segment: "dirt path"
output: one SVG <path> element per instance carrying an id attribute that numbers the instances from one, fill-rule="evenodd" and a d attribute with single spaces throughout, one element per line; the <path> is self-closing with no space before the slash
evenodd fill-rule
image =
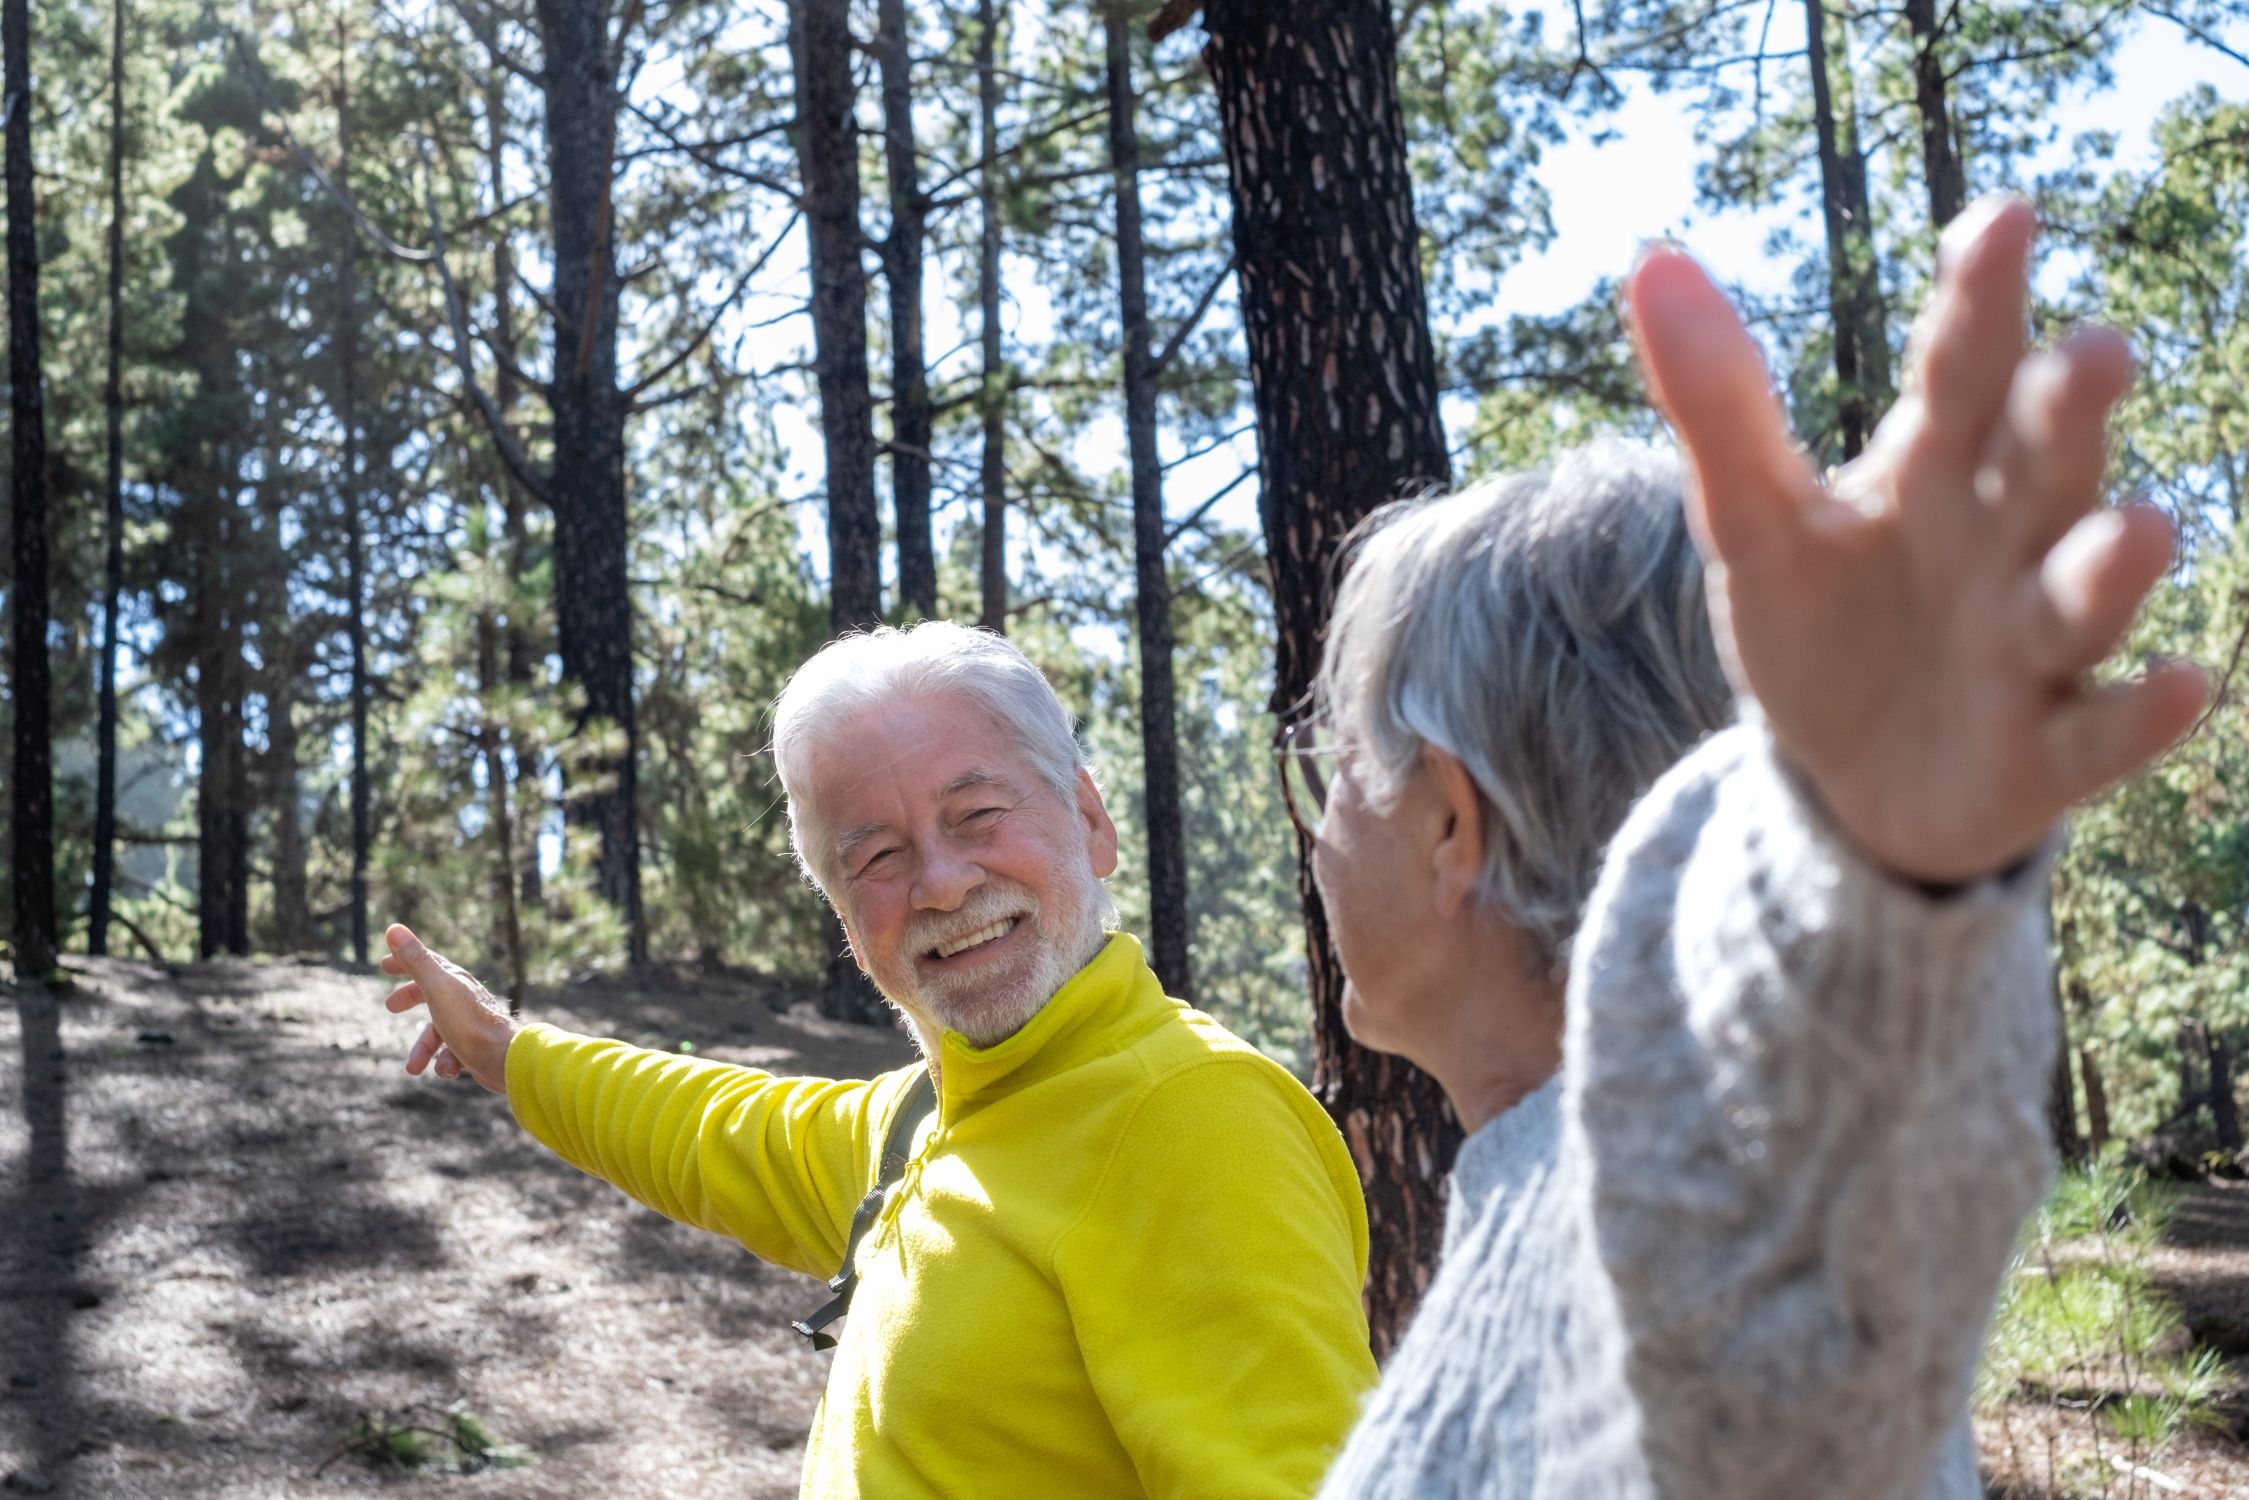
<path id="1" fill-rule="evenodd" d="M 474 1084 L 409 1080 L 397 1061 L 414 1025 L 379 1008 L 389 982 L 308 965 L 221 963 L 170 974 L 143 963 L 88 963 L 75 991 L 60 999 L 0 996 L 0 1497 L 291 1497 L 345 1491 L 521 1497 L 792 1497 L 803 1440 L 828 1369 L 785 1325 L 821 1300 L 817 1282 L 760 1265 L 725 1242 L 666 1222 L 545 1154 Z M 826 1024 L 796 995 L 754 980 L 684 979 L 632 989 L 603 983 L 535 997 L 529 1013 L 571 1028 L 789 1072 L 865 1077 L 910 1055 L 903 1034 Z M 2222 1350 L 2249 1376 L 2249 1183 L 2186 1188 L 2151 1277 L 2179 1305 L 2194 1339 Z M 339 1449 L 368 1414 L 437 1426 L 459 1405 L 534 1462 L 475 1475 L 386 1473 Z M 2109 1495 L 2249 1496 L 2249 1397 L 2234 1398 L 2220 1430 L 2192 1434 L 2163 1453 L 2160 1471 L 2183 1490 L 2112 1480 Z M 2039 1445 L 2039 1415 L 2030 1413 L 2014 1441 Z"/>
<path id="2" fill-rule="evenodd" d="M 280 1496 L 358 1489 L 512 1497 L 791 1496 L 826 1367 L 785 1325 L 817 1302 L 817 1283 L 760 1265 L 727 1243 L 664 1221 L 546 1155 L 480 1088 L 406 1078 L 397 1061 L 413 1026 L 380 1010 L 387 983 L 311 966 L 216 964 L 170 976 L 147 964 L 104 961 L 59 1002 L 0 993 L 0 1477 L 0 1491 L 93 1497 Z M 773 989 L 745 980 L 633 990 L 599 985 L 536 998 L 531 1013 L 569 1027 L 786 1071 L 862 1077 L 910 1055 L 903 1034 L 829 1025 Z M 352 1455 L 319 1468 L 370 1411 L 436 1424 L 458 1402 L 535 1462 L 471 1477 L 382 1475 Z"/>

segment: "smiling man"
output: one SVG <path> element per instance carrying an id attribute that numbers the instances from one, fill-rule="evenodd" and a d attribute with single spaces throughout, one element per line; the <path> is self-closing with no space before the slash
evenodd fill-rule
<path id="1" fill-rule="evenodd" d="M 913 1029 L 924 1061 L 866 1082 L 783 1077 L 513 1022 L 474 979 L 394 925 L 385 969 L 406 977 L 388 1006 L 430 1012 L 406 1068 L 474 1076 L 551 1150 L 669 1216 L 736 1239 L 761 1258 L 843 1283 L 850 1306 L 809 1444 L 801 1493 L 816 1497 L 1305 1496 L 1317 1482 L 1375 1377 L 1359 1295 L 1368 1256 L 1364 1208 L 1349 1153 L 1320 1107 L 1290 1075 L 1202 1014 L 1166 997 L 1133 938 L 1108 931 L 1118 838 L 1062 706 L 1036 668 L 1000 636 L 930 622 L 837 640 L 799 671 L 775 707 L 775 748 L 799 860 L 842 917 L 854 957 Z"/>

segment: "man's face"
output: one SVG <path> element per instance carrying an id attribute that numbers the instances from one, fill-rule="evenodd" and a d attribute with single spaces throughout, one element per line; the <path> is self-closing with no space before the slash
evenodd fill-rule
<path id="1" fill-rule="evenodd" d="M 1099 881 L 1116 868 L 1116 832 L 1089 777 L 1080 772 L 1075 796 L 1065 800 L 1038 773 L 1016 737 L 973 699 L 942 696 L 878 705 L 836 725 L 822 743 L 809 800 L 833 896 L 859 963 L 883 993 L 917 1020 L 957 1031 L 983 1047 L 1012 1035 L 1100 948 L 1107 901 Z"/>

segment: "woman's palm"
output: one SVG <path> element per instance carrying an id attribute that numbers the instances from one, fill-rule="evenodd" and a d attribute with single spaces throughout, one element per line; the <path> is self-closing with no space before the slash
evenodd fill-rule
<path id="1" fill-rule="evenodd" d="M 1779 742 L 1847 832 L 1877 861 L 1901 876 L 1943 882 L 1973 879 L 2031 850 L 2068 805 L 2137 768 L 2191 723 L 2207 689 L 2198 668 L 2166 665 L 2129 684 L 2090 688 L 2081 676 L 2112 650 L 2170 557 L 2169 525 L 2151 509 L 2100 509 L 2105 418 L 2128 382 L 2128 354 L 2115 334 L 2091 329 L 2034 358 L 2025 354 L 2026 265 L 2033 227 L 2027 206 L 1999 199 L 1970 211 L 1948 236 L 1937 290 L 1916 334 L 1914 390 L 1891 412 L 1865 454 L 1823 487 L 1788 433 L 1756 348 L 1725 298 L 1684 254 L 1659 249 L 1636 269 L 1628 293 L 1645 372 L 1690 456 L 1695 527 L 1709 563 L 1714 624 L 1738 685 L 1757 699 Z"/>

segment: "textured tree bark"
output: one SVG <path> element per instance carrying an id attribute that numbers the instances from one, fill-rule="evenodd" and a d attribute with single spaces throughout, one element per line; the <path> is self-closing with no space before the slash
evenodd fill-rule
<path id="1" fill-rule="evenodd" d="M 2078 1128 L 2068 1016 L 2061 979 L 2056 975 L 2051 983 L 2059 1045 L 2056 1050 L 2048 1103 L 2050 1137 L 2059 1158 L 2066 1162 L 2082 1161 L 2085 1155 L 2085 1141 Z"/>
<path id="2" fill-rule="evenodd" d="M 598 734 L 609 725 L 622 732 L 622 752 L 602 758 L 597 780 L 572 806 L 601 836 L 596 878 L 602 895 L 625 917 L 629 962 L 642 966 L 649 958 L 640 882 L 637 798 L 638 732 L 634 701 L 624 438 L 627 403 L 617 384 L 618 283 L 613 236 L 617 55 L 622 42 L 611 38 L 608 0 L 539 0 L 554 239 L 555 359 L 550 387 L 554 453 L 547 486 L 555 520 L 555 591 L 563 668 L 585 693 L 580 733 Z"/>
<path id="3" fill-rule="evenodd" d="M 534 628 L 524 590 L 532 565 L 528 518 L 533 498 L 503 463 L 500 478 L 511 589 L 506 632 L 506 680 L 512 687 L 529 688 L 544 654 L 539 632 Z M 493 340 L 501 353 L 494 375 L 495 406 L 502 421 L 513 423 L 519 393 L 514 364 L 518 353 L 513 294 L 516 276 L 510 231 L 503 222 L 495 225 L 492 254 L 493 298 Z M 529 853 L 520 864 L 520 904 L 536 908 L 544 898 L 535 843 L 542 797 L 536 770 L 541 758 L 537 745 L 519 733 L 515 738 L 512 766 L 517 792 L 514 802 L 531 834 Z M 489 57 L 485 97 L 489 191 L 494 204 L 508 202 L 505 168 L 506 134 L 506 71 L 497 55 Z"/>
<path id="4" fill-rule="evenodd" d="M 1891 380 L 1863 155 L 1851 98 L 1835 99 L 1829 62 L 1829 18 L 1824 0 L 1805 0 L 1808 63 L 1813 93 L 1829 276 L 1831 317 L 1838 388 L 1838 428 L 1843 459 L 1857 457 L 1889 399 Z"/>
<path id="5" fill-rule="evenodd" d="M 1396 78 L 1395 34 L 1385 0 L 1211 0 L 1203 12 L 1209 37 L 1204 56 L 1216 90 L 1229 169 L 1240 284 L 1261 451 L 1261 510 L 1278 630 L 1275 712 L 1289 713 L 1310 689 L 1330 604 L 1328 585 L 1339 542 L 1355 522 L 1401 493 L 1449 480 Z M 1346 1135 L 1366 1190 L 1372 1242 L 1368 1308 L 1376 1351 L 1387 1355 L 1426 1286 L 1442 1239 L 1442 1187 L 1460 1138 L 1458 1125 L 1435 1082 L 1405 1062 L 1357 1047 L 1341 1022 L 1342 981 L 1304 847 L 1299 858 L 1316 1047 L 1315 1089 Z"/>
<path id="6" fill-rule="evenodd" d="M 0 8 L 0 46 L 5 48 L 4 90 L 0 90 L 0 113 L 4 113 L 13 545 L 11 585 L 13 736 L 11 868 L 16 973 L 26 980 L 44 980 L 55 968 L 57 932 L 53 869 L 49 566 L 45 439 L 37 281 L 28 0 L 7 0 Z"/>
<path id="7" fill-rule="evenodd" d="M 891 464 L 900 604 L 928 619 L 937 615 L 937 583 L 931 522 L 931 442 L 934 422 L 926 372 L 922 300 L 924 247 L 928 202 L 920 186 L 915 144 L 911 58 L 904 0 L 877 0 L 878 29 L 875 52 L 880 74 L 891 227 L 882 248 L 891 330 Z"/>
<path id="8" fill-rule="evenodd" d="M 243 741 L 241 621 L 235 607 L 239 589 L 231 564 L 237 547 L 232 496 L 222 481 L 205 501 L 209 518 L 193 534 L 195 588 L 190 603 L 196 673 L 199 766 L 196 781 L 198 856 L 198 958 L 220 953 L 247 954 L 248 823 L 246 758 Z M 222 450 L 215 472 L 222 477 L 237 472 L 237 460 Z"/>
<path id="9" fill-rule="evenodd" d="M 2209 1073 L 2209 1095 L 2217 1146 L 2226 1151 L 2239 1154 L 2244 1144 L 2235 1086 L 2234 1054 L 2230 1034 L 2218 1027 L 2205 1027 L 2204 1032 Z"/>
<path id="10" fill-rule="evenodd" d="M 502 682 L 500 627 L 490 608 L 480 608 L 476 619 L 479 685 L 484 704 L 478 726 L 478 748 L 485 767 L 487 805 L 494 845 L 491 883 L 495 904 L 495 945 L 507 976 L 505 989 L 513 1011 L 520 1007 L 526 990 L 526 961 L 523 949 L 517 891 L 515 841 L 508 770 L 501 733 L 493 718 L 489 702 Z"/>
<path id="11" fill-rule="evenodd" d="M 874 481 L 874 451 L 866 340 L 865 271 L 861 260 L 860 185 L 849 8 L 845 0 L 791 0 L 789 38 L 796 83 L 798 124 L 795 134 L 800 166 L 811 278 L 810 306 L 827 478 L 827 531 L 831 575 L 830 620 L 834 635 L 881 624 L 880 523 Z M 827 927 L 828 960 L 823 1009 L 831 1018 L 872 1022 L 884 1016 L 882 1004 L 850 958 L 841 926 L 831 911 Z"/>
<path id="12" fill-rule="evenodd" d="M 1904 0 L 1904 14 L 1915 46 L 1914 61 L 1916 108 L 1922 135 L 1925 182 L 1932 226 L 1941 230 L 1964 209 L 1966 194 L 1964 171 L 1951 126 L 1948 96 L 1948 84 L 1938 46 L 1942 36 L 1934 0 Z"/>
<path id="13" fill-rule="evenodd" d="M 791 0 L 790 41 L 796 77 L 799 155 L 811 277 L 810 305 L 827 477 L 827 526 L 831 573 L 831 622 L 837 633 L 881 623 L 880 522 L 874 479 L 874 449 L 866 338 L 866 278 L 861 256 L 859 149 L 854 115 L 853 43 L 846 0 Z"/>
<path id="14" fill-rule="evenodd" d="M 350 662 L 351 753 L 349 771 L 350 854 L 349 929 L 354 962 L 366 965 L 369 947 L 368 876 L 370 857 L 370 789 L 367 764 L 368 682 L 365 581 L 365 525 L 359 469 L 357 406 L 358 297 L 356 262 L 357 235 L 352 225 L 343 223 L 339 263 L 339 421 L 342 429 L 341 482 L 345 511 L 347 622 Z M 348 68 L 351 53 L 345 18 L 339 13 L 337 29 L 338 186 L 347 199 L 351 191 L 351 122 Z"/>
<path id="15" fill-rule="evenodd" d="M 997 133 L 997 40 L 1000 10 L 994 0 L 978 0 L 978 32 L 975 53 L 978 88 L 980 160 L 978 193 L 981 213 L 979 288 L 982 377 L 979 405 L 982 433 L 980 484 L 982 499 L 981 596 L 980 625 L 1003 633 L 1007 622 L 1005 414 L 1009 377 L 1005 362 L 1000 315 L 1000 276 L 1002 241 Z"/>
<path id="16" fill-rule="evenodd" d="M 105 450 L 103 605 L 102 645 L 98 664 L 97 779 L 88 951 L 95 956 L 106 955 L 114 882 L 117 725 L 116 663 L 123 556 L 122 533 L 122 423 L 123 145 L 125 0 L 113 0 L 111 21 L 109 178 L 110 218 L 107 234 L 107 359 L 104 384 Z"/>
<path id="17" fill-rule="evenodd" d="M 2088 1145 L 2090 1154 L 2097 1156 L 2108 1144 L 2111 1134 L 2105 1083 L 2091 1048 L 2085 1047 L 2079 1051 L 2079 1067 L 2084 1081 L 2087 1105 Z"/>
<path id="18" fill-rule="evenodd" d="M 286 955 L 306 949 L 310 932 L 308 888 L 308 847 L 300 808 L 300 735 L 291 698 L 302 668 L 293 649 L 275 663 L 281 669 L 270 674 L 266 691 L 267 739 L 265 787 L 273 818 L 272 884 L 274 949 Z"/>
<path id="19" fill-rule="evenodd" d="M 1131 80 L 1130 17 L 1127 0 L 1106 0 L 1104 7 L 1110 150 L 1113 171 L 1123 351 L 1125 409 L 1133 504 L 1137 628 L 1141 670 L 1141 711 L 1152 962 L 1169 995 L 1193 1000 L 1186 857 L 1179 782 L 1171 595 L 1167 569 L 1161 469 L 1156 430 L 1156 383 L 1147 313 L 1135 97 Z"/>

